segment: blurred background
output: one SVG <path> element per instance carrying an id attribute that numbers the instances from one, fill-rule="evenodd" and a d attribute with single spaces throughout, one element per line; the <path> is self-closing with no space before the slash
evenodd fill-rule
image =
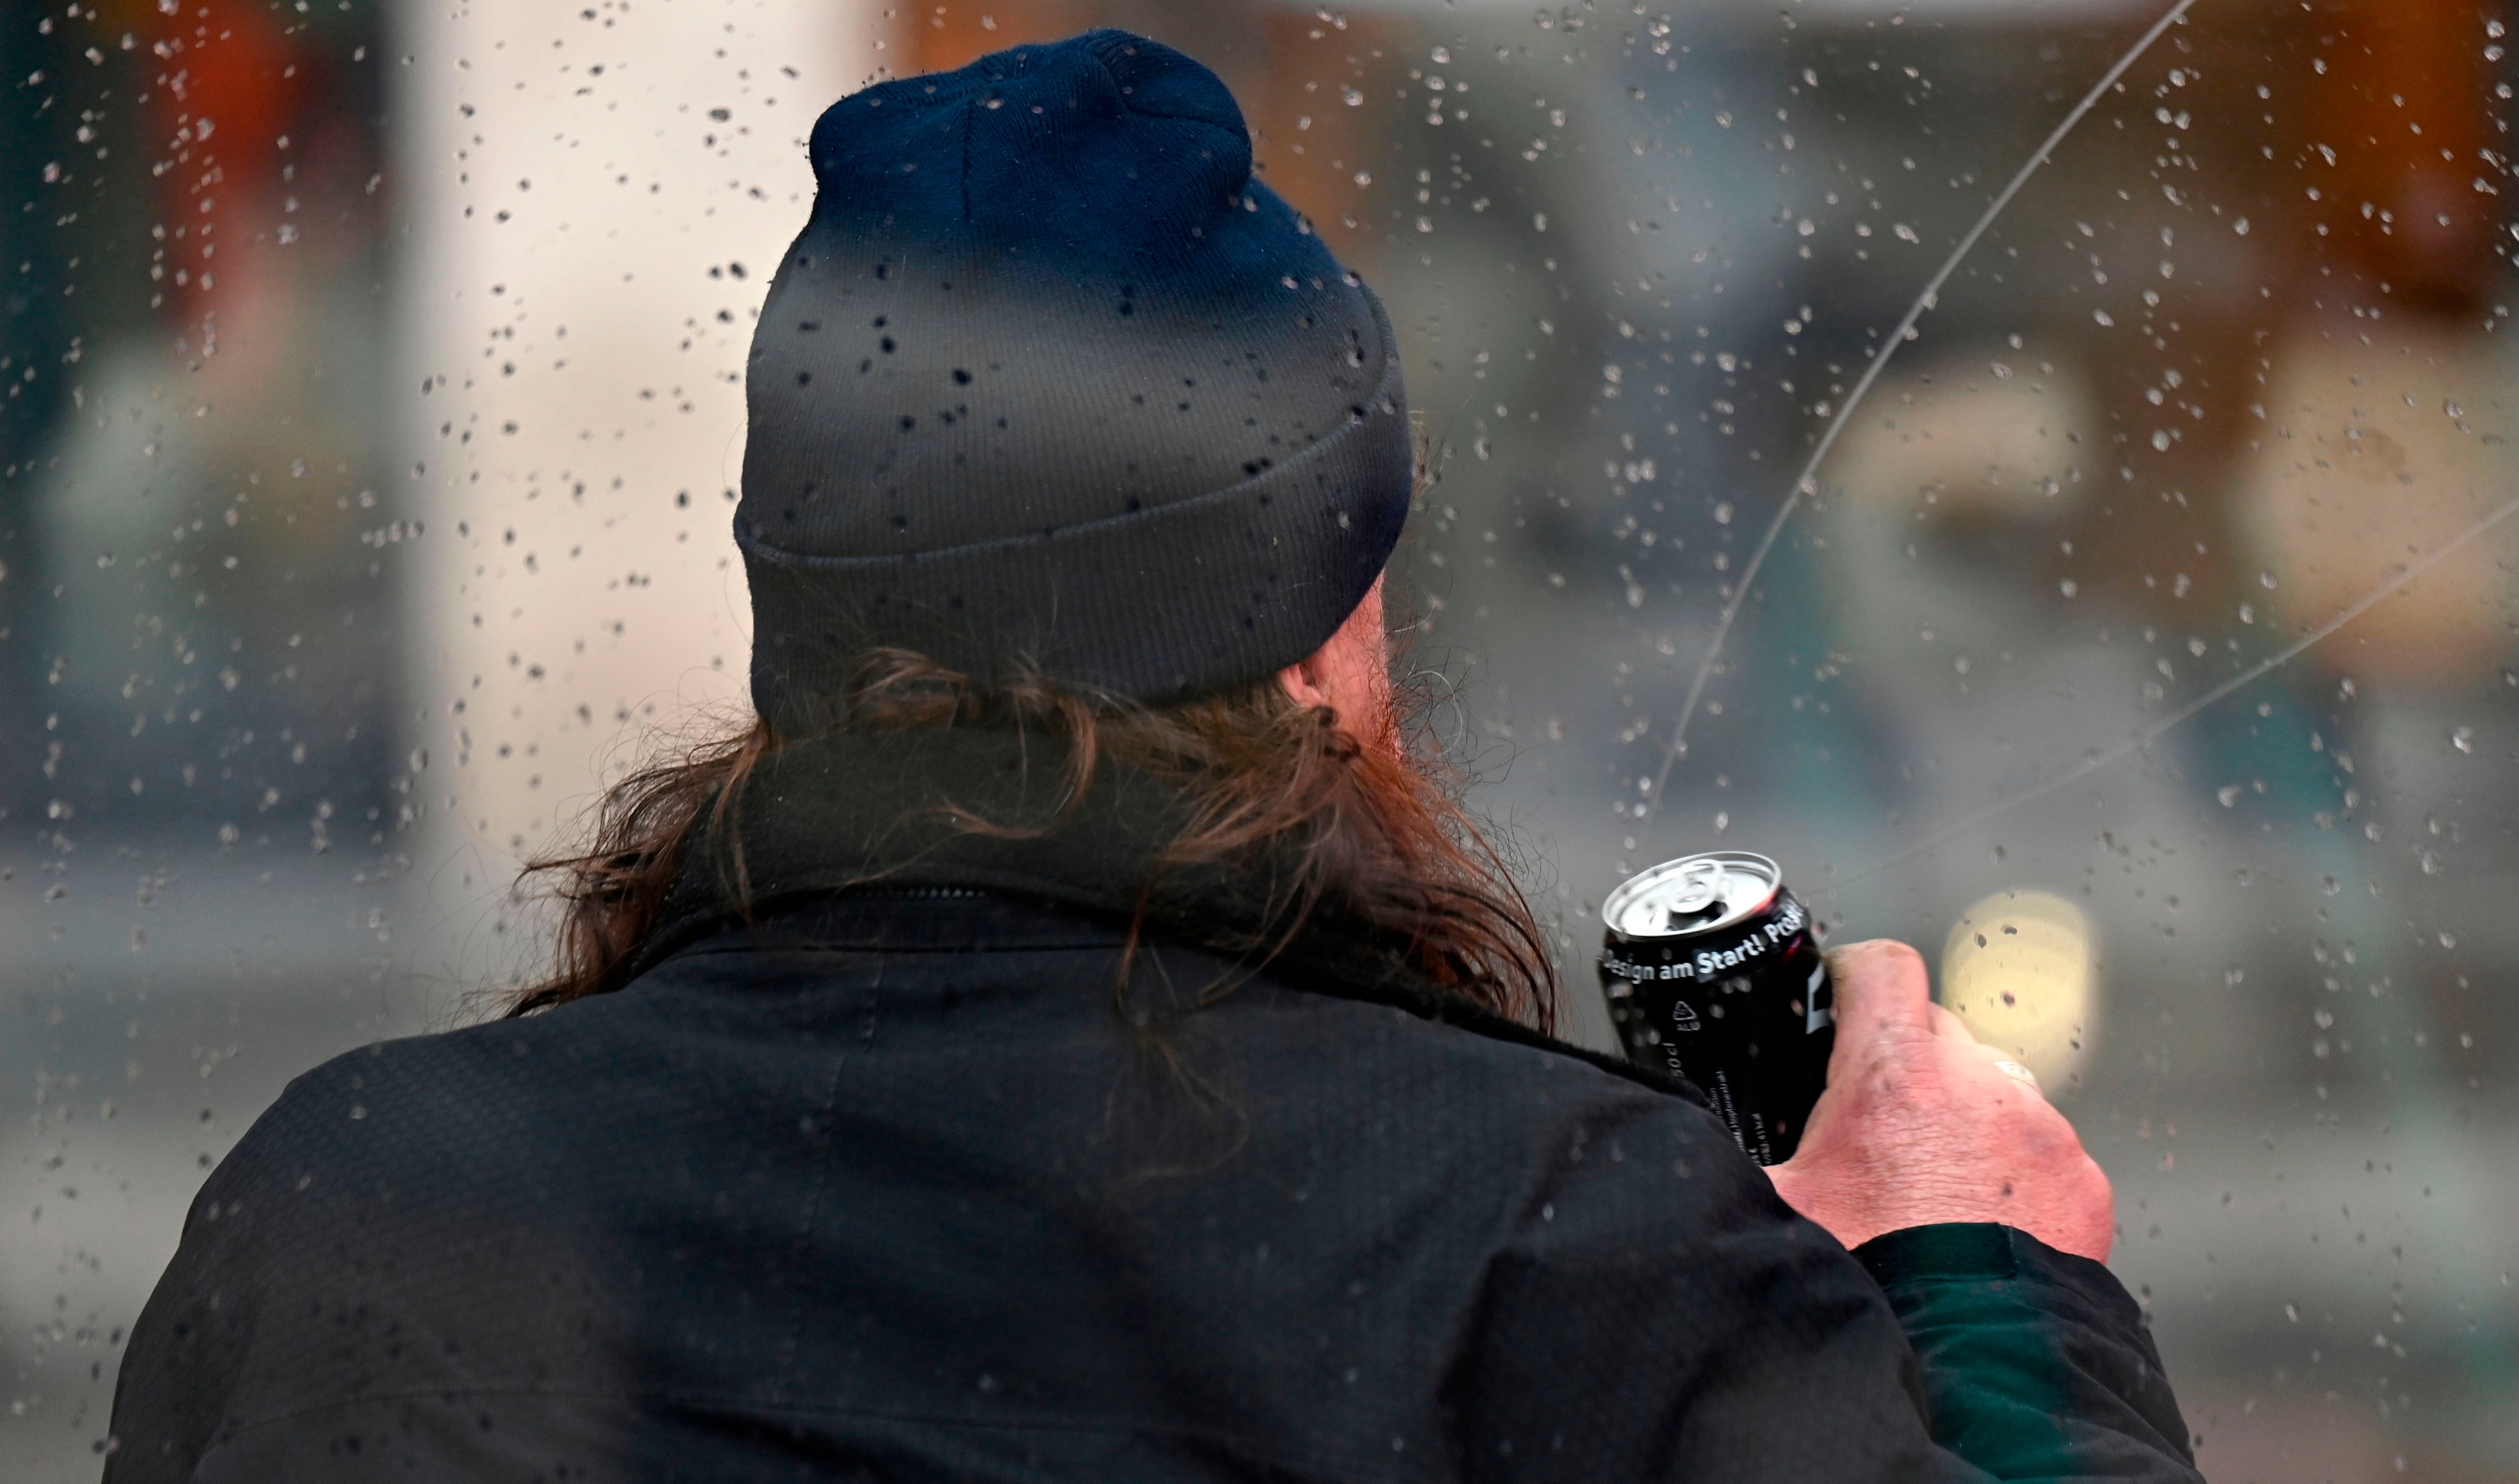
<path id="1" fill-rule="evenodd" d="M 2117 1267 L 2143 1301 L 2216 1481 L 2519 1480 L 2519 395 L 2504 8 L 2359 0 L 2198 0 L 2112 87 L 1964 260 L 1849 421 L 1754 574 L 1748 561 L 1856 381 L 1952 248 L 2059 119 L 2166 9 L 2166 0 L 1803 0 L 1765 4 L 1016 0 L 43 0 L 0 19 L 0 1477 L 93 1479 L 122 1343 L 206 1170 L 295 1072 L 353 1045 L 458 1024 L 480 993 L 536 966 L 538 917 L 511 883 L 631 761 L 741 714 L 746 600 L 729 534 L 751 318 L 811 196 L 801 143 L 821 106 L 858 85 L 1107 22 L 1150 32 L 1215 65 L 1246 102 L 1264 173 L 1388 298 L 1435 469 L 1396 567 L 1442 745 L 1474 768 L 1559 931 L 1576 1038 L 1608 1043 L 1591 968 L 1600 896 L 1630 869 L 1701 848 L 1766 851 L 1838 937 L 1896 935 L 1937 953 L 1945 1000 L 2038 1068 L 2118 1185 Z M 1733 601 L 1741 613 L 1678 749 L 1681 703 Z"/>

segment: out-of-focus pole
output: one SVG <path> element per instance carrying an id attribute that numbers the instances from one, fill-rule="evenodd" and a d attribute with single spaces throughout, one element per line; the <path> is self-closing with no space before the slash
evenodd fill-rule
<path id="1" fill-rule="evenodd" d="M 412 790 L 416 897 L 404 914 L 420 972 L 472 982 L 534 961 L 498 903 L 521 860 L 562 843 L 602 783 L 637 755 L 636 726 L 694 727 L 694 707 L 743 720 L 749 616 L 729 525 L 741 458 L 746 347 L 768 279 L 810 207 L 813 183 L 802 146 L 819 109 L 875 71 L 881 10 L 869 0 L 597 0 L 561 6 L 472 2 L 404 8 L 394 132 L 405 232 L 396 392 L 406 410 L 405 505 L 426 527 L 406 618 L 413 674 L 410 747 L 427 757 Z"/>

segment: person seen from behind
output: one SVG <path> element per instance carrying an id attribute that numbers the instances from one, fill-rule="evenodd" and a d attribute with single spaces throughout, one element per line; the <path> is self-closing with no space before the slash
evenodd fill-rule
<path id="1" fill-rule="evenodd" d="M 355 1051 L 301 1076 L 211 1176 L 124 1359 L 105 1477 L 112 1484 L 393 1480 L 1579 1481 L 2195 1480 L 2186 1429 L 2138 1308 L 2109 1271 L 2111 1193 L 2065 1119 L 1930 1000 L 1922 961 L 1895 942 L 1836 950 L 1838 1033 L 1827 1091 L 1792 1160 L 1762 1171 L 1681 1081 L 1550 1038 L 1560 993 L 1546 938 L 1394 692 L 1382 577 L 1412 500 L 1413 449 L 1392 325 L 1377 299 L 1254 174 L 1243 116 L 1215 75 L 1170 48 L 1107 29 L 843 98 L 812 133 L 818 200 L 770 289 L 753 345 L 739 539 L 756 614 L 752 729 L 620 784 L 582 852 L 547 865 L 564 909 L 554 972 L 492 1022 Z"/>

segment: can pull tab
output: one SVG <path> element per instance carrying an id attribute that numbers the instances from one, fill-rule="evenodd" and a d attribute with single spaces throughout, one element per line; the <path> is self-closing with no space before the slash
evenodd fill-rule
<path id="1" fill-rule="evenodd" d="M 1712 858 L 1689 863 L 1676 879 L 1675 888 L 1666 910 L 1666 929 L 1681 931 L 1716 921 L 1722 916 L 1726 906 L 1721 895 L 1727 877 L 1722 863 Z"/>

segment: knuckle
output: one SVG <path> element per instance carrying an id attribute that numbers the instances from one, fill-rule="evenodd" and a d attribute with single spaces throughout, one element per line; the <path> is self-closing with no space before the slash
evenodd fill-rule
<path id="1" fill-rule="evenodd" d="M 2023 1096 L 2016 1104 L 2023 1124 L 2044 1142 L 2057 1146 L 2078 1148 L 2078 1137 L 2068 1120 L 2042 1099 Z"/>
<path id="2" fill-rule="evenodd" d="M 2023 1089 L 2006 1099 L 1997 1118 L 1999 1134 L 2035 1165 L 2061 1175 L 2078 1178 L 2083 1167 L 2092 1163 L 2069 1120 L 2045 1101 Z M 2007 1081 L 2006 1092 L 2011 1094 L 2017 1086 Z"/>
<path id="3" fill-rule="evenodd" d="M 1872 1083 L 1882 1097 L 1908 1107 L 1930 1106 L 1948 1101 L 1952 1083 L 1945 1069 L 1933 1059 L 1909 1056 L 1884 1056 L 1875 1066 Z"/>

